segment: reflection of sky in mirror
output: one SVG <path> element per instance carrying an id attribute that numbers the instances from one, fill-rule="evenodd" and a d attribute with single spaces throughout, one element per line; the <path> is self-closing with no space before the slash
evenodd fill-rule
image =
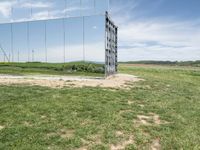
<path id="1" fill-rule="evenodd" d="M 0 43 L 6 54 L 11 60 L 22 62 L 30 61 L 49 62 L 57 62 L 82 61 L 82 60 L 99 62 L 103 63 L 105 60 L 105 48 L 104 44 L 105 26 L 105 10 L 107 10 L 108 6 L 107 0 L 96 0 L 94 4 L 94 0 L 82 0 L 82 4 L 80 0 L 73 0 L 69 1 L 61 0 L 57 1 L 53 0 L 35 0 L 32 4 L 27 0 L 18 0 L 8 1 L 0 1 L 0 21 L 5 23 L 0 24 Z M 0 61 L 4 61 L 5 57 L 0 50 Z M 10 21 L 16 21 L 16 23 L 10 23 Z M 63 19 L 64 16 L 71 18 Z M 80 15 L 86 15 L 85 17 L 81 17 Z M 31 22 L 23 22 L 28 20 Z M 89 16 L 93 14 L 96 16 Z M 41 20 L 39 21 L 32 21 L 34 20 Z"/>
<path id="2" fill-rule="evenodd" d="M 105 14 L 105 11 L 107 11 L 109 6 L 109 0 L 1 0 L 0 3 L 0 22 L 8 22 L 13 21 L 17 22 L 20 21 L 48 19 L 56 18 L 71 17 L 78 16 L 82 16 L 98 14 Z"/>
<path id="3" fill-rule="evenodd" d="M 12 54 L 12 49 L 11 45 L 13 44 L 14 61 L 26 62 L 27 61 L 38 61 L 45 62 L 46 60 L 50 62 L 79 61 L 83 60 L 99 62 L 104 62 L 105 56 L 104 36 L 105 32 L 105 16 L 101 16 L 96 16 L 80 17 L 61 19 L 55 19 L 44 21 L 37 21 L 25 22 L 10 24 L 4 24 L 0 25 L 0 43 L 3 48 L 6 52 L 8 56 Z"/>

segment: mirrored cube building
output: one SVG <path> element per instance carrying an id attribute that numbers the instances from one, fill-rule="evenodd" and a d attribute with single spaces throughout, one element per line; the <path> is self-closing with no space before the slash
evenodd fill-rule
<path id="1" fill-rule="evenodd" d="M 108 75 L 113 74 L 117 72 L 117 28 L 109 15 L 109 0 L 11 0 L 1 0 L 0 5 L 0 62 L 36 62 L 59 63 L 82 61 L 105 64 L 105 74 Z"/>

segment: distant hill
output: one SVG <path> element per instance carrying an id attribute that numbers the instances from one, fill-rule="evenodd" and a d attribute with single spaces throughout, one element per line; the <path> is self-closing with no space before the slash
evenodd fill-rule
<path id="1" fill-rule="evenodd" d="M 145 64 L 149 65 L 147 64 L 152 65 L 165 65 L 180 66 L 187 66 L 200 67 L 200 60 L 196 61 L 136 61 L 120 62 L 121 63 L 136 64 Z"/>

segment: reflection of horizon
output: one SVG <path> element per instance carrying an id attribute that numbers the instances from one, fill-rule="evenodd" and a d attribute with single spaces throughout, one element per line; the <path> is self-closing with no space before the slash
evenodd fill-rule
<path id="1" fill-rule="evenodd" d="M 82 54 L 82 56 L 81 55 L 77 55 L 77 51 L 75 50 L 79 49 L 79 51 L 81 54 L 83 53 L 83 50 L 81 50 L 82 46 L 83 45 L 74 45 L 69 47 L 71 47 L 70 51 L 69 49 L 66 50 L 65 55 L 65 62 L 70 62 L 85 61 L 90 62 L 99 63 L 101 64 L 105 62 L 104 48 L 102 45 L 102 43 L 97 43 L 89 45 L 84 45 L 87 47 L 91 47 L 85 51 L 85 58 Z M 50 62 L 63 62 L 63 58 L 64 56 L 61 54 L 63 53 L 57 53 L 61 51 L 62 52 L 63 48 L 62 46 L 58 47 L 53 47 L 47 50 L 47 60 L 50 60 Z M 37 49 L 35 49 L 31 51 L 31 60 L 32 62 L 36 61 L 41 62 L 45 62 L 45 55 L 44 51 L 37 51 Z M 15 62 L 28 62 L 28 53 L 20 53 L 20 51 L 15 51 Z M 1 50 L 0 52 L 0 62 L 4 62 L 4 59 L 1 54 Z M 60 58 L 59 60 L 57 59 Z M 85 59 L 84 61 L 84 57 Z"/>

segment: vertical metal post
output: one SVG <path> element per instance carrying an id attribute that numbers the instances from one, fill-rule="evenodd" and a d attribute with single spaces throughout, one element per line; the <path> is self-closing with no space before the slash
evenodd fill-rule
<path id="1" fill-rule="evenodd" d="M 108 2 L 107 6 L 108 4 L 108 10 L 106 11 L 110 12 L 110 0 L 107 0 Z"/>
<path id="2" fill-rule="evenodd" d="M 34 50 L 32 50 L 32 62 L 34 62 Z"/>
<path id="3" fill-rule="evenodd" d="M 8 62 L 12 62 L 10 60 L 10 54 L 9 52 L 8 58 Z"/>
<path id="4" fill-rule="evenodd" d="M 83 10 L 82 6 L 83 8 L 82 4 L 82 0 L 80 0 L 80 16 L 84 15 L 83 14 L 82 10 L 83 12 Z"/>
<path id="5" fill-rule="evenodd" d="M 64 52 L 63 50 L 64 58 L 64 64 L 65 62 L 65 52 L 66 48 L 65 43 L 66 39 L 65 34 L 65 18 L 63 18 L 63 40 L 64 48 L 63 46 L 64 50 L 63 48 Z"/>
<path id="6" fill-rule="evenodd" d="M 27 22 L 27 23 L 27 40 L 28 54 L 28 62 L 30 62 L 30 30 L 29 27 L 30 29 L 29 22 Z"/>
<path id="7" fill-rule="evenodd" d="M 96 14 L 96 0 L 94 0 L 94 14 Z"/>
<path id="8" fill-rule="evenodd" d="M 45 33 L 45 61 L 47 64 L 48 59 L 47 61 L 47 33 L 46 20 L 44 21 Z"/>
<path id="9" fill-rule="evenodd" d="M 12 58 L 12 62 L 14 62 L 14 55 L 13 42 L 13 23 L 11 23 L 11 53 L 12 57 L 11 58 Z M 10 58 L 8 59 L 10 60 Z"/>
<path id="10" fill-rule="evenodd" d="M 14 59 L 14 50 L 13 50 L 13 25 L 12 22 L 13 22 L 13 7 L 11 7 L 11 15 L 12 17 L 11 17 L 12 19 L 11 19 L 11 26 L 10 26 L 11 27 L 11 53 L 12 53 L 12 63 Z M 9 61 L 10 61 L 10 56 L 9 56 Z M 9 55 L 10 55 L 10 54 Z"/>
<path id="11" fill-rule="evenodd" d="M 33 13 L 32 2 L 31 5 L 31 10 L 30 10 L 31 12 L 30 16 L 31 16 L 30 20 L 34 19 L 33 18 Z"/>
<path id="12" fill-rule="evenodd" d="M 27 40 L 28 54 L 28 62 L 30 62 L 31 61 L 30 56 L 31 55 L 30 52 L 30 24 L 31 23 L 27 22 Z M 30 15 L 30 19 L 28 20 L 32 20 L 33 18 L 33 13 L 32 6 L 32 2 L 30 2 L 31 6 L 30 10 L 30 14 L 28 15 Z"/>
<path id="13" fill-rule="evenodd" d="M 85 17 L 83 15 L 83 61 L 85 61 Z"/>
<path id="14" fill-rule="evenodd" d="M 19 62 L 19 49 L 18 51 L 18 64 Z"/>
<path id="15" fill-rule="evenodd" d="M 106 78 L 107 76 L 107 32 L 106 34 L 107 30 L 107 13 L 103 16 L 105 16 L 105 25 L 104 23 L 105 27 L 104 38 L 105 42 L 104 40 L 105 48 L 105 63 L 104 67 L 105 71 L 104 69 L 105 75 Z"/>
<path id="16" fill-rule="evenodd" d="M 64 0 L 65 4 L 64 3 L 65 7 L 65 9 L 64 9 L 65 11 L 64 14 L 65 12 L 64 17 L 65 19 L 67 16 L 67 0 Z"/>

